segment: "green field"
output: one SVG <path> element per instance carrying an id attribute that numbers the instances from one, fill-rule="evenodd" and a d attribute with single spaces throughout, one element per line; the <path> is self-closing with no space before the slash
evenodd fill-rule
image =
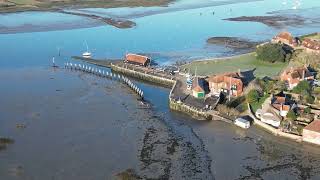
<path id="1" fill-rule="evenodd" d="M 187 73 L 190 68 L 190 72 L 194 74 L 197 68 L 197 75 L 209 75 L 222 73 L 227 72 L 234 72 L 239 70 L 243 71 L 256 69 L 253 74 L 257 77 L 262 77 L 266 76 L 273 77 L 278 75 L 282 70 L 284 68 L 289 64 L 287 63 L 273 63 L 263 62 L 256 59 L 255 53 L 251 53 L 238 56 L 227 58 L 220 58 L 211 60 L 199 61 L 195 61 L 189 64 L 183 65 L 180 69 L 186 69 Z"/>
<path id="2" fill-rule="evenodd" d="M 37 3 L 37 1 L 33 0 L 11 0 L 9 1 L 18 5 L 32 5 Z"/>
<path id="3" fill-rule="evenodd" d="M 311 33 L 313 34 L 309 34 L 301 36 L 300 39 L 303 40 L 306 38 L 308 38 L 316 40 L 320 40 L 320 33 Z"/>

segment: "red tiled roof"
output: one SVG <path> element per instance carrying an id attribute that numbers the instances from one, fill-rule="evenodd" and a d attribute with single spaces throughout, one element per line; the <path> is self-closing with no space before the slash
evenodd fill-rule
<path id="1" fill-rule="evenodd" d="M 315 120 L 312 122 L 303 129 L 308 130 L 316 132 L 319 132 L 320 134 L 320 120 Z"/>
<path id="2" fill-rule="evenodd" d="M 226 73 L 218 75 L 212 76 L 207 80 L 215 83 L 227 82 L 228 83 L 229 83 L 231 79 L 232 83 L 239 82 L 237 83 L 242 83 L 241 76 L 242 75 L 236 72 L 232 72 L 230 73 Z"/>
<path id="3" fill-rule="evenodd" d="M 201 80 L 197 77 L 196 77 L 193 82 L 192 86 L 193 86 L 192 90 L 198 92 L 204 92 L 204 90 L 202 86 L 204 85 L 200 83 Z"/>
<path id="4" fill-rule="evenodd" d="M 200 92 L 204 92 L 204 90 L 199 86 L 197 86 L 193 88 L 193 91 Z"/>
<path id="5" fill-rule="evenodd" d="M 292 68 L 285 70 L 283 74 L 281 75 L 281 79 L 284 80 L 289 80 L 290 78 L 290 82 L 288 83 L 298 83 L 305 78 L 313 78 L 313 76 L 310 71 L 309 71 L 307 67 L 300 67 L 296 68 Z"/>
<path id="6" fill-rule="evenodd" d="M 278 96 L 276 96 L 275 99 L 276 99 L 274 103 L 279 103 L 279 104 L 287 102 L 286 101 L 286 97 Z"/>
<path id="7" fill-rule="evenodd" d="M 302 43 L 303 46 L 310 49 L 320 51 L 320 42 L 315 40 L 312 40 L 308 38 L 306 38 Z"/>
<path id="8" fill-rule="evenodd" d="M 282 39 L 287 40 L 290 44 L 294 42 L 294 39 L 291 33 L 287 32 L 282 32 L 278 34 L 275 38 L 276 39 Z"/>
<path id="9" fill-rule="evenodd" d="M 282 106 L 282 111 L 289 111 L 290 109 L 290 105 L 278 104 L 272 104 L 273 107 L 280 111 L 281 109 Z"/>
<path id="10" fill-rule="evenodd" d="M 145 65 L 149 59 L 149 57 L 136 54 L 126 54 L 126 61 L 133 62 Z"/>

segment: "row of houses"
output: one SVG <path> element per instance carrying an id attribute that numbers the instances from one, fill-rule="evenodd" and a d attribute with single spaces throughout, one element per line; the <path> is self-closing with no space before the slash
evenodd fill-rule
<path id="1" fill-rule="evenodd" d="M 282 43 L 287 45 L 293 48 L 301 47 L 305 49 L 308 52 L 316 53 L 320 53 L 320 41 L 313 39 L 309 38 L 305 38 L 305 39 L 301 41 L 302 40 L 298 37 L 294 37 L 291 33 L 287 32 L 280 32 L 279 34 L 272 38 L 271 42 L 276 43 Z"/>
<path id="2" fill-rule="evenodd" d="M 217 95 L 222 92 L 232 96 L 237 97 L 243 95 L 244 87 L 247 81 L 247 77 L 240 70 L 237 72 L 229 72 L 210 76 L 204 80 L 208 82 L 209 90 L 211 95 Z M 299 84 L 300 81 L 306 80 L 310 82 L 314 80 L 314 73 L 310 71 L 307 65 L 300 67 L 291 67 L 283 71 L 283 72 L 280 76 L 280 80 L 285 82 L 288 88 L 288 89 L 292 89 Z M 194 91 L 193 95 L 200 94 L 202 95 L 199 97 L 204 97 L 205 91 L 204 85 L 203 80 L 197 80 L 200 78 L 196 78 L 193 82 L 192 90 Z"/>

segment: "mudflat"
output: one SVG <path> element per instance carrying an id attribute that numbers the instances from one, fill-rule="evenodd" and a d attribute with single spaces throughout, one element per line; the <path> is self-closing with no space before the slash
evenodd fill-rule
<path id="1" fill-rule="evenodd" d="M 253 22 L 259 22 L 271 27 L 277 28 L 281 28 L 290 25 L 304 25 L 304 24 L 306 21 L 306 19 L 299 16 L 285 16 L 277 15 L 274 15 L 270 16 L 243 16 L 232 18 L 228 18 L 223 20 L 234 21 Z"/>
<path id="2" fill-rule="evenodd" d="M 254 42 L 246 39 L 235 37 L 212 37 L 206 40 L 208 44 L 221 45 L 234 50 L 240 50 L 244 49 L 251 50 L 255 49 L 256 45 L 260 44 L 258 42 Z"/>
<path id="3" fill-rule="evenodd" d="M 30 11 L 45 10 L 47 11 L 52 10 L 52 11 L 63 8 L 67 7 L 78 8 L 92 8 L 97 7 L 104 8 L 127 7 L 138 7 L 161 6 L 165 6 L 169 4 L 172 0 L 120 0 L 122 1 L 116 0 L 107 0 L 109 1 L 95 0 L 91 1 L 85 0 L 9 0 L 0 0 L 0 12 L 4 13 L 24 11 Z"/>

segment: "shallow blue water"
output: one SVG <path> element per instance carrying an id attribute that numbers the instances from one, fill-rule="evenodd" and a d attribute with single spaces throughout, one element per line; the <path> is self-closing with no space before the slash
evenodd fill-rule
<path id="1" fill-rule="evenodd" d="M 206 44 L 206 39 L 213 36 L 234 36 L 259 41 L 268 40 L 280 30 L 289 30 L 296 34 L 308 33 L 318 31 L 320 24 L 314 24 L 301 27 L 294 26 L 281 29 L 275 29 L 259 23 L 247 22 L 237 22 L 223 21 L 224 18 L 241 16 L 264 15 L 268 12 L 277 11 L 278 14 L 300 14 L 304 17 L 316 19 L 313 12 L 319 10 L 320 2 L 312 0 L 303 0 L 298 10 L 291 10 L 293 1 L 288 1 L 287 6 L 275 0 L 240 3 L 217 6 L 216 1 L 203 0 L 201 5 L 211 3 L 209 7 L 202 8 L 193 0 L 182 0 L 168 7 L 148 8 L 115 8 L 106 10 L 96 9 L 88 9 L 102 13 L 106 13 L 111 16 L 118 16 L 122 13 L 137 23 L 137 27 L 130 29 L 119 29 L 90 20 L 86 18 L 49 12 L 26 12 L 0 15 L 0 29 L 17 30 L 12 34 L 0 34 L 0 42 L 1 52 L 0 67 L 5 68 L 33 66 L 45 66 L 51 63 L 52 56 L 56 56 L 56 61 L 60 63 L 74 55 L 80 55 L 86 48 L 83 41 L 87 41 L 95 58 L 122 58 L 126 52 L 145 53 L 161 64 L 171 63 L 180 60 L 186 60 L 204 58 L 226 55 L 232 55 L 236 53 L 227 49 Z M 151 10 L 157 9 L 157 14 L 147 14 Z M 59 49 L 62 57 L 57 57 Z M 135 16 L 138 12 L 144 16 Z M 44 31 L 42 32 L 27 32 L 29 31 Z"/>

